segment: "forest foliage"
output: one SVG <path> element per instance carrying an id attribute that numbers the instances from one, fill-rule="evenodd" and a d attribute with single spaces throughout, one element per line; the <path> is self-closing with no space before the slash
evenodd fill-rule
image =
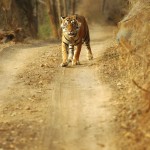
<path id="1" fill-rule="evenodd" d="M 60 17 L 62 16 L 66 16 L 72 14 L 81 14 L 85 16 L 87 18 L 88 22 L 97 21 L 95 22 L 105 21 L 110 23 L 116 23 L 115 24 L 122 19 L 122 17 L 126 14 L 127 10 L 128 2 L 125 0 L 95 0 L 93 5 L 93 0 L 0 0 L 0 29 L 3 30 L 16 30 L 17 28 L 21 28 L 24 30 L 24 34 L 33 38 L 42 37 L 47 37 L 52 36 L 55 38 L 59 38 L 60 34 Z"/>

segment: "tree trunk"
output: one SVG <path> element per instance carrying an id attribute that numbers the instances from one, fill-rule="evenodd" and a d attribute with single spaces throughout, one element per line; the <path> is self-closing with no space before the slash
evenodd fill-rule
<path id="1" fill-rule="evenodd" d="M 59 23 L 60 25 L 60 18 L 62 15 L 62 7 L 61 0 L 57 0 L 58 6 L 57 4 L 58 8 L 57 7 L 58 13 Z"/>
<path id="2" fill-rule="evenodd" d="M 68 12 L 67 8 L 67 4 L 66 0 L 63 0 L 64 12 L 64 16 L 67 16 Z"/>
<path id="3" fill-rule="evenodd" d="M 1 7 L 4 13 L 4 20 L 5 24 L 4 22 L 5 27 L 3 28 L 8 29 L 12 27 L 10 27 L 11 21 L 12 21 L 10 17 L 11 11 L 12 0 L 1 0 Z"/>
<path id="4" fill-rule="evenodd" d="M 54 20 L 57 27 L 58 27 L 59 23 L 58 10 L 57 12 L 56 0 L 52 0 L 52 5 L 53 9 L 52 7 L 53 12 Z"/>
<path id="5" fill-rule="evenodd" d="M 102 12 L 104 15 L 105 8 L 106 0 L 103 0 L 102 5 Z"/>
<path id="6" fill-rule="evenodd" d="M 36 0 L 35 3 L 35 28 L 37 34 L 38 32 L 38 7 L 39 3 L 38 5 L 38 0 Z"/>
<path id="7" fill-rule="evenodd" d="M 57 25 L 56 25 L 53 13 L 52 3 L 51 0 L 48 0 L 48 12 L 50 19 L 50 21 L 51 25 L 54 38 L 58 38 Z"/>
<path id="8" fill-rule="evenodd" d="M 58 14 L 59 22 L 59 26 L 61 24 L 61 20 L 60 17 L 63 16 L 63 7 L 62 0 L 57 0 L 58 5 L 57 6 Z"/>
<path id="9" fill-rule="evenodd" d="M 76 5 L 76 1 L 75 0 L 71 0 L 71 14 L 75 14 Z"/>

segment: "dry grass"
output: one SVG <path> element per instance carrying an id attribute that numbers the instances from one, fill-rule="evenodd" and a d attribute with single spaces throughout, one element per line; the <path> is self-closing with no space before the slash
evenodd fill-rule
<path id="1" fill-rule="evenodd" d="M 150 53 L 150 49 L 149 45 L 150 39 L 150 15 L 149 17 L 150 11 L 150 1 L 146 0 L 142 0 L 144 1 L 138 1 L 131 10 L 129 14 L 119 23 L 119 30 L 118 34 L 120 32 L 119 39 L 119 43 L 121 47 L 119 50 L 120 50 L 121 58 L 125 55 L 126 55 L 124 59 L 119 59 L 123 61 L 118 63 L 121 67 L 123 63 L 124 65 L 125 63 L 129 78 L 137 83 L 138 87 L 143 87 L 143 85 L 150 83 L 150 75 L 149 77 L 150 69 L 150 58 L 149 60 Z M 138 65 L 141 66 L 137 69 L 139 69 L 138 75 L 135 70 L 134 68 Z M 128 32 L 132 32 L 131 33 L 129 37 L 126 36 Z M 121 32 L 120 31 L 125 29 L 126 29 L 126 32 Z M 132 4 L 136 3 L 132 0 Z M 147 96 L 144 98 L 148 98 Z"/>
<path id="2" fill-rule="evenodd" d="M 150 41 L 150 0 L 141 0 L 139 1 L 131 1 L 133 6 L 131 10 L 127 16 L 118 24 L 118 31 L 117 36 L 118 44 L 106 50 L 106 51 L 102 59 L 101 73 L 103 74 L 104 80 L 110 83 L 114 90 L 114 96 L 113 101 L 116 101 L 117 106 L 120 110 L 116 119 L 120 125 L 121 128 L 120 131 L 125 139 L 123 140 L 122 145 L 122 150 L 130 149 L 131 150 L 144 150 L 150 149 L 149 143 L 150 137 L 150 123 L 149 119 L 150 113 L 150 45 L 149 47 Z"/>
<path id="3" fill-rule="evenodd" d="M 149 126 L 148 124 L 150 123 L 148 119 L 150 114 L 149 112 L 150 110 L 150 75 L 149 77 L 150 69 L 150 58 L 149 60 L 150 53 L 150 49 L 149 45 L 150 41 L 150 2 L 149 0 L 145 0 L 137 1 L 133 0 L 135 1 L 131 1 L 131 3 L 133 7 L 129 13 L 120 23 L 119 30 L 126 29 L 127 33 L 120 35 L 120 42 L 119 40 L 120 47 L 118 50 L 121 59 L 119 61 L 117 65 L 121 67 L 125 65 L 125 69 L 128 77 L 127 82 L 129 83 L 128 88 L 132 92 L 126 97 L 133 101 L 133 102 L 131 107 L 135 110 L 139 110 L 142 114 L 137 117 L 135 117 L 136 123 L 133 123 L 133 121 L 130 121 L 130 125 L 133 126 L 133 125 L 138 127 L 134 129 L 130 129 L 131 132 L 135 134 L 135 138 L 138 142 L 137 146 L 131 146 L 137 149 L 145 149 L 149 148 L 147 141 L 148 141 L 147 135 L 149 135 Z M 130 32 L 130 36 L 126 36 L 128 32 Z M 132 143 L 131 141 L 128 143 Z"/>

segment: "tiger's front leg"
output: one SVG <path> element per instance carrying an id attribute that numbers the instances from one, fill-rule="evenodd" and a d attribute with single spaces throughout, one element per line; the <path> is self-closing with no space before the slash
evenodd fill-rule
<path id="1" fill-rule="evenodd" d="M 77 45 L 77 49 L 76 50 L 73 58 L 72 65 L 80 65 L 79 58 L 82 46 L 82 43 L 81 43 Z"/>
<path id="2" fill-rule="evenodd" d="M 74 45 L 70 44 L 69 47 L 69 52 L 68 59 L 68 63 L 71 62 L 72 62 L 74 54 Z"/>
<path id="3" fill-rule="evenodd" d="M 67 53 L 68 49 L 68 45 L 62 42 L 62 58 L 63 60 L 61 64 L 60 63 L 61 67 L 65 67 L 68 66 L 68 54 Z"/>

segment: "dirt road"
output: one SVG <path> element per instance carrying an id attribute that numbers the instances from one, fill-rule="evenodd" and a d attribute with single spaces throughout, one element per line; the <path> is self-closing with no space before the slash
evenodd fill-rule
<path id="1" fill-rule="evenodd" d="M 10 149 L 19 150 L 35 150 L 33 149 L 42 150 L 97 150 L 101 149 L 108 150 L 117 150 L 117 140 L 116 125 L 114 121 L 114 118 L 117 112 L 113 107 L 110 99 L 112 95 L 112 92 L 108 85 L 104 85 L 99 79 L 97 72 L 98 60 L 106 48 L 106 47 L 110 46 L 113 27 L 93 27 L 91 30 L 91 46 L 93 50 L 94 60 L 90 61 L 86 61 L 86 54 L 85 47 L 82 48 L 81 57 L 81 65 L 77 66 L 70 66 L 66 68 L 62 68 L 58 67 L 61 60 L 60 51 L 60 44 L 56 43 L 51 44 L 47 43 L 41 44 L 32 44 L 13 46 L 8 46 L 8 48 L 2 48 L 0 55 L 0 77 L 1 79 L 0 86 L 0 150 L 6 150 Z"/>

